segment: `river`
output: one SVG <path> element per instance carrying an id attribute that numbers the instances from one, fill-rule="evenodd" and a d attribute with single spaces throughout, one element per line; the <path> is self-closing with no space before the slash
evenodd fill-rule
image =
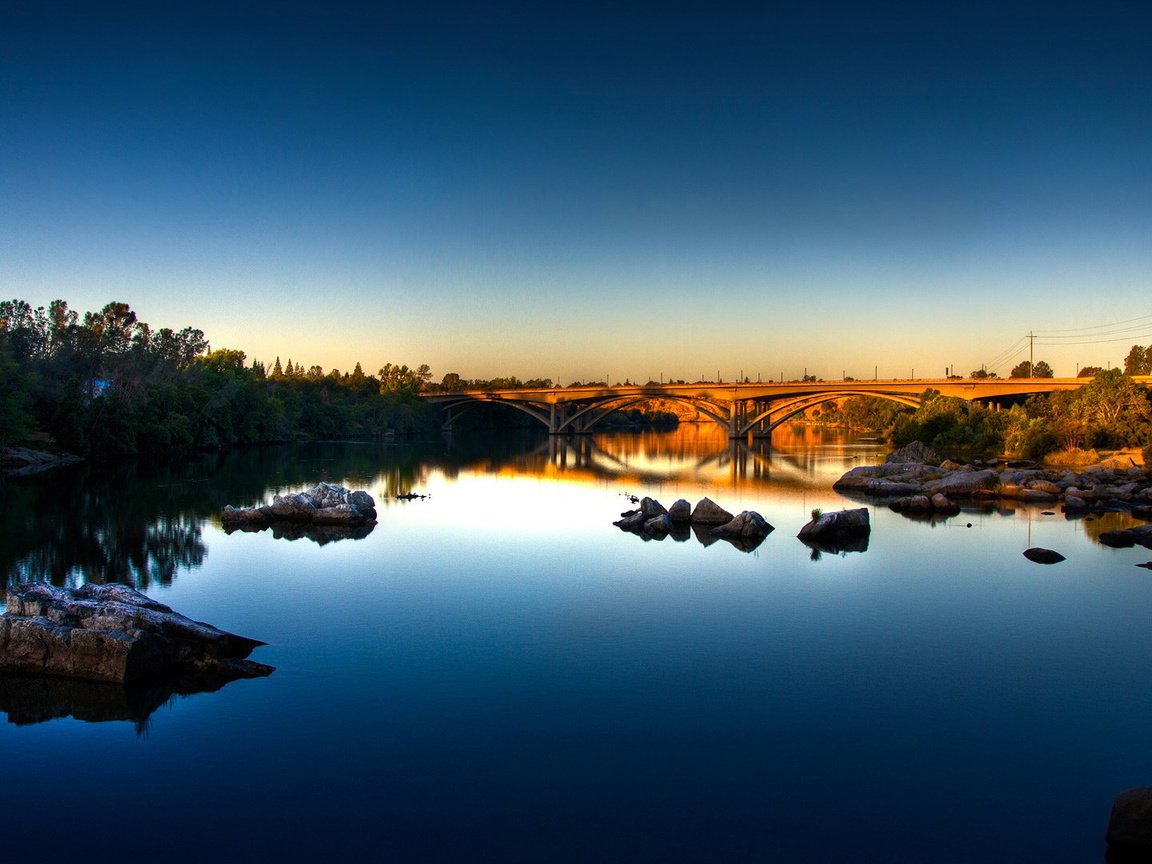
<path id="1" fill-rule="evenodd" d="M 186 861 L 1069 862 L 1100 861 L 1111 798 L 1128 787 L 1152 784 L 1152 641 L 1148 635 L 1152 588 L 1147 549 L 1112 550 L 1094 541 L 1101 529 L 1132 524 L 1127 516 L 1070 520 L 1039 507 L 975 508 L 936 522 L 906 519 L 878 503 L 850 501 L 830 489 L 846 468 L 883 459 L 880 444 L 810 427 L 778 430 L 771 445 L 731 445 L 717 427 L 686 424 L 680 429 L 550 440 L 542 434 L 397 446 L 349 443 L 234 450 L 167 463 L 74 468 L 0 484 L 0 567 L 8 580 L 124 581 L 197 620 L 269 642 L 252 656 L 277 668 L 269 678 L 235 681 L 216 692 L 171 696 L 0 680 L 5 848 L 11 859 L 116 861 L 137 856 Z M 368 490 L 377 500 L 380 522 L 365 538 L 289 537 L 221 530 L 221 506 L 251 504 L 322 480 Z M 610 524 L 630 505 L 625 495 L 714 500 L 730 511 L 756 509 L 777 529 L 753 551 L 696 539 L 645 541 Z M 812 509 L 870 506 L 873 530 L 865 551 L 819 552 L 794 538 Z M 1044 567 L 1020 555 L 1030 545 L 1057 549 L 1068 560 Z"/>

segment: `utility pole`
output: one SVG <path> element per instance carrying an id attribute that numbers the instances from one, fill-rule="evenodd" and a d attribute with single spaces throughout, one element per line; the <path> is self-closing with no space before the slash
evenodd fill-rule
<path id="1" fill-rule="evenodd" d="M 1029 379 L 1033 378 L 1034 358 L 1034 354 L 1033 350 L 1035 337 L 1031 330 L 1028 336 L 1030 344 L 1029 376 Z"/>

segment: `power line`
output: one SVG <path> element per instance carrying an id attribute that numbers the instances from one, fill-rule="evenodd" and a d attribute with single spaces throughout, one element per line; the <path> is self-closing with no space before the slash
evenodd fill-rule
<path id="1" fill-rule="evenodd" d="M 1098 325 L 1091 325 L 1087 327 L 1039 331 L 1038 335 L 1046 336 L 1063 333 L 1074 334 L 1081 333 L 1085 331 L 1106 329 L 1130 323 L 1152 319 L 1152 315 L 1146 315 L 1111 323 Z M 1092 335 L 1090 334 L 1084 333 L 1084 335 Z"/>
<path id="2" fill-rule="evenodd" d="M 1146 332 L 1114 338 L 1104 339 L 1088 339 L 1072 341 L 1050 342 L 1041 340 L 1038 344 L 1049 346 L 1058 346 L 1092 344 L 1102 344 L 1120 342 L 1130 342 L 1146 337 L 1152 339 L 1152 331 L 1144 331 Z"/>

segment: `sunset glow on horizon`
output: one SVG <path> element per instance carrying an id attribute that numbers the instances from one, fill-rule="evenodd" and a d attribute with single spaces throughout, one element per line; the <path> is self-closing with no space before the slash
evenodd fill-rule
<path id="1" fill-rule="evenodd" d="M 878 377 L 935 377 L 987 367 L 1003 376 L 1032 350 L 1064 378 L 1087 366 L 1120 366 L 1130 345 L 1152 343 L 1152 158 L 1152 60 L 1146 44 L 1152 11 L 1136 3 L 915 5 L 672 3 L 655 4 L 265 3 L 16 2 L 5 4 L 0 32 L 0 296 L 44 305 L 59 297 L 81 312 L 123 300 L 153 327 L 200 327 L 215 348 L 238 348 L 251 359 L 374 372 L 386 362 L 431 365 L 433 375 L 588 381 Z"/>

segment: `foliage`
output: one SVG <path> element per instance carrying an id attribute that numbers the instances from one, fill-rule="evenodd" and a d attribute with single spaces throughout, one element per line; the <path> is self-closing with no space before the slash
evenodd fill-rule
<path id="1" fill-rule="evenodd" d="M 1124 362 L 1124 373 L 1128 375 L 1147 375 L 1152 374 L 1152 346 L 1145 347 L 1138 345 L 1133 345 Z"/>
<path id="2" fill-rule="evenodd" d="M 921 395 L 921 406 L 914 412 L 897 415 L 890 435 L 893 445 L 901 447 L 918 440 L 939 451 L 948 452 L 983 453 L 998 452 L 1003 446 L 1003 423 L 996 412 L 978 403 L 970 403 L 962 399 L 942 396 L 937 390 L 928 389 Z"/>
<path id="3" fill-rule="evenodd" d="M 259 361 L 248 365 L 244 352 L 231 348 L 211 349 L 202 331 L 193 328 L 152 330 L 127 304 L 112 301 L 99 311 L 79 315 L 59 300 L 36 310 L 23 300 L 0 301 L 0 387 L 6 395 L 0 402 L 0 443 L 12 443 L 36 433 L 53 438 L 59 448 L 82 454 L 117 455 L 178 452 L 230 444 L 310 438 L 377 437 L 389 432 L 404 435 L 433 430 L 438 412 L 414 397 L 430 378 L 429 367 L 384 366 L 382 380 L 366 376 L 359 364 L 350 375 L 277 360 L 270 375 Z"/>
<path id="4" fill-rule="evenodd" d="M 1055 376 L 1051 367 L 1047 362 L 1042 360 L 1037 362 L 1034 367 L 1030 361 L 1025 360 L 1015 366 L 1011 371 L 1009 377 L 1014 378 L 1051 378 Z"/>
<path id="5" fill-rule="evenodd" d="M 895 422 L 897 416 L 902 413 L 908 413 L 910 409 L 892 400 L 869 396 L 854 396 L 843 400 L 840 404 L 827 403 L 821 415 L 821 422 L 827 425 L 838 425 L 861 431 L 875 431 L 887 434 Z"/>
<path id="6" fill-rule="evenodd" d="M 1116 369 L 1097 372 L 1092 380 L 1078 390 L 1034 397 L 1009 411 L 1005 442 L 1008 450 L 1034 459 L 1059 449 L 1070 452 L 1086 448 L 1113 448 L 1141 446 L 1152 437 L 1152 403 L 1147 389 Z"/>

